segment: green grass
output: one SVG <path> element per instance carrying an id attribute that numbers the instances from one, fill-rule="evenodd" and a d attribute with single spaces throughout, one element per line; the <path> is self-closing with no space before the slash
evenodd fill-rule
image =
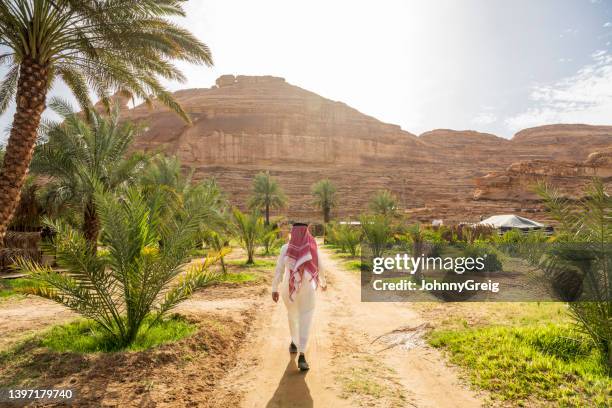
<path id="1" fill-rule="evenodd" d="M 17 295 L 18 294 L 17 290 L 21 288 L 27 287 L 32 285 L 32 280 L 25 278 L 19 278 L 17 279 L 0 279 L 0 298 L 5 298 L 11 296 Z"/>
<path id="2" fill-rule="evenodd" d="M 267 268 L 272 267 L 272 268 L 276 266 L 276 260 L 259 259 L 255 259 L 253 264 L 246 264 L 246 260 L 227 260 L 225 264 L 231 265 L 238 266 L 242 268 Z"/>
<path id="3" fill-rule="evenodd" d="M 85 353 L 119 351 L 117 347 L 113 345 L 107 334 L 94 322 L 90 320 L 80 320 L 63 325 L 55 326 L 42 334 L 40 338 L 40 345 L 58 352 L 68 352 Z M 147 322 L 142 327 L 134 343 L 123 350 L 137 351 L 144 350 L 166 343 L 179 340 L 194 333 L 196 329 L 195 325 L 190 323 L 178 316 L 174 316 L 150 328 Z"/>
<path id="4" fill-rule="evenodd" d="M 558 406 L 579 407 L 588 406 L 605 407 L 612 389 L 612 379 L 607 373 L 603 358 L 588 338 L 572 329 L 569 324 L 559 325 L 550 324 L 545 326 L 511 327 L 486 327 L 470 330 L 448 331 L 438 331 L 431 334 L 429 340 L 433 346 L 446 348 L 450 353 L 451 361 L 466 368 L 473 385 L 492 391 L 493 397 L 521 406 L 537 401 Z"/>
<path id="5" fill-rule="evenodd" d="M 228 273 L 224 275 L 220 275 L 219 282 L 235 283 L 244 283 L 256 281 L 258 280 L 258 277 L 254 274 L 246 272 L 241 272 L 239 273 Z"/>

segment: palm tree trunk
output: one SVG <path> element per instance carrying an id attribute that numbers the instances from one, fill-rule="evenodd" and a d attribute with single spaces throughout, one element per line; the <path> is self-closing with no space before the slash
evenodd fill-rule
<path id="1" fill-rule="evenodd" d="M 83 212 L 83 233 L 88 242 L 91 244 L 94 250 L 97 248 L 97 242 L 100 229 L 100 224 L 96 210 L 95 204 L 91 199 L 86 205 Z"/>
<path id="2" fill-rule="evenodd" d="M 268 204 L 266 204 L 265 209 L 265 224 L 266 226 L 269 225 L 269 219 L 270 205 Z"/>
<path id="3" fill-rule="evenodd" d="M 2 247 L 5 235 L 20 199 L 20 193 L 28 171 L 37 137 L 37 131 L 45 104 L 49 75 L 48 67 L 40 64 L 28 57 L 23 60 L 20 66 L 20 72 L 16 97 L 16 109 L 3 163 L 0 172 L 0 248 Z"/>
<path id="4" fill-rule="evenodd" d="M 329 207 L 325 207 L 324 210 L 324 222 L 325 224 L 329 223 L 330 219 L 330 209 Z"/>

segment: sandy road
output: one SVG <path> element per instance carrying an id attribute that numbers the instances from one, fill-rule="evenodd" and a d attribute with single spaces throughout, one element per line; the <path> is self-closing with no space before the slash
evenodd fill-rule
<path id="1" fill-rule="evenodd" d="M 406 303 L 364 303 L 360 301 L 360 287 L 358 274 L 346 271 L 323 248 L 320 255 L 327 266 L 328 292 L 319 292 L 309 348 L 307 355 L 311 370 L 304 375 L 298 371 L 293 357 L 288 352 L 289 336 L 285 310 L 282 303 L 264 302 L 250 343 L 244 346 L 237 368 L 226 378 L 226 386 L 244 395 L 242 406 L 246 408 L 277 407 L 352 407 L 356 406 L 457 407 L 479 407 L 485 401 L 461 383 L 454 368 L 446 365 L 439 352 L 422 344 L 414 348 L 396 347 L 380 352 L 386 345 L 379 342 L 371 344 L 376 337 L 403 326 L 416 326 L 424 322 Z M 401 398 L 389 399 L 385 397 L 400 392 Z M 380 382 L 382 389 L 371 386 L 368 382 Z M 359 375 L 360 382 L 350 381 Z"/>

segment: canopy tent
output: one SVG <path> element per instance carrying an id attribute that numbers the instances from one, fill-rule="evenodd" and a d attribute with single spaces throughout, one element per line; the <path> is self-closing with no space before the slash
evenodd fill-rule
<path id="1" fill-rule="evenodd" d="M 490 225 L 496 228 L 504 230 L 509 229 L 517 228 L 523 230 L 529 230 L 545 228 L 546 226 L 542 224 L 532 220 L 522 217 L 515 215 L 495 215 L 497 216 L 492 216 L 478 223 L 478 225 Z"/>

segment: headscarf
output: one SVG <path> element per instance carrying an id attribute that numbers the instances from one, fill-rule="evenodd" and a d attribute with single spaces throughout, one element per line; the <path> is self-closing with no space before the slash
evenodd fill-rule
<path id="1" fill-rule="evenodd" d="M 287 264 L 290 270 L 289 283 L 289 298 L 293 302 L 293 295 L 299 288 L 304 275 L 304 271 L 308 271 L 311 275 L 311 281 L 314 280 L 317 288 L 319 284 L 318 265 L 318 251 L 316 242 L 314 238 L 311 234 L 306 225 L 293 225 L 291 232 L 291 237 L 287 251 Z"/>

